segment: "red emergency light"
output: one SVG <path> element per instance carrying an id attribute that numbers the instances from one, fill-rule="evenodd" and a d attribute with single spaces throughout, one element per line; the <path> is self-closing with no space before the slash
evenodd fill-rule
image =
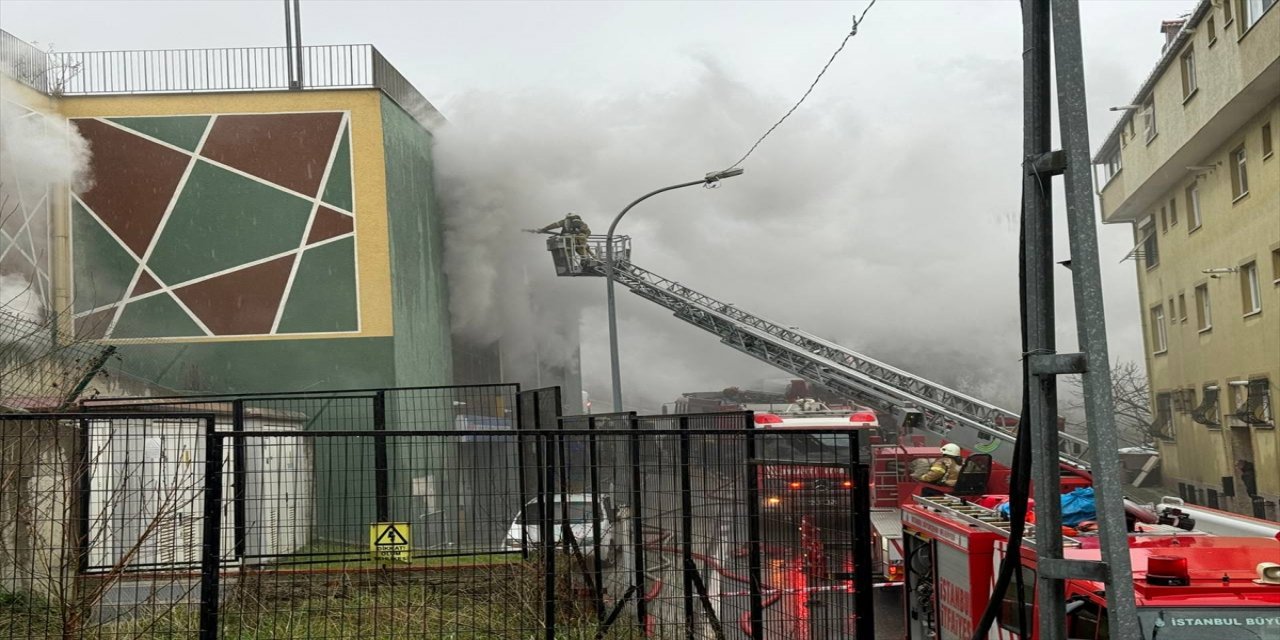
<path id="1" fill-rule="evenodd" d="M 788 484 L 789 488 L 795 490 L 801 489 L 803 486 L 803 482 L 793 481 Z"/>
<path id="2" fill-rule="evenodd" d="M 876 421 L 876 417 L 874 413 L 868 412 L 857 412 L 850 415 L 849 420 L 852 423 L 867 423 Z"/>
<path id="3" fill-rule="evenodd" d="M 1187 557 L 1168 555 L 1153 555 L 1148 558 L 1147 582 L 1155 585 L 1168 586 L 1188 586 L 1190 582 Z"/>
<path id="4" fill-rule="evenodd" d="M 784 423 L 781 417 L 771 413 L 756 413 L 754 416 L 754 421 L 756 425 L 776 424 Z"/>

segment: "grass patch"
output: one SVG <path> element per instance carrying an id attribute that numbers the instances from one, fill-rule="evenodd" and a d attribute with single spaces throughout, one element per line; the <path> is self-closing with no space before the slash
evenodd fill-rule
<path id="1" fill-rule="evenodd" d="M 355 577 L 342 573 L 255 572 L 223 578 L 224 602 L 220 611 L 220 637 L 229 640 L 349 638 L 364 640 L 418 638 L 440 640 L 540 640 L 543 636 L 543 568 L 538 560 L 486 564 L 477 562 L 481 555 L 440 571 L 414 572 L 373 572 L 374 579 Z M 198 606 L 182 603 L 161 611 L 138 610 L 133 617 L 91 626 L 69 636 L 89 640 L 173 640 L 194 638 L 198 629 Z M 42 601 L 0 595 L 0 638 L 61 638 L 60 617 L 57 609 Z M 557 589 L 556 637 L 568 640 L 595 639 L 598 626 L 593 608 L 563 577 Z M 639 640 L 642 636 L 632 616 L 623 615 L 605 637 L 609 640 Z"/>
<path id="2" fill-rule="evenodd" d="M 447 568 L 516 563 L 523 561 L 520 553 L 485 553 L 445 556 L 415 552 L 408 563 L 373 560 L 368 548 L 338 543 L 317 543 L 300 548 L 289 556 L 280 557 L 269 565 L 272 569 L 289 570 L 323 570 L 328 569 L 359 570 L 384 568 Z"/>

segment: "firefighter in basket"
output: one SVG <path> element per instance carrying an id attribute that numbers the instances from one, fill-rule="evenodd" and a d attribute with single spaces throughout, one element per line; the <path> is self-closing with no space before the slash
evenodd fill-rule
<path id="1" fill-rule="evenodd" d="M 569 213 L 566 217 L 536 230 L 526 230 L 535 233 L 550 233 L 558 229 L 561 236 L 571 238 L 574 251 L 582 261 L 595 259 L 588 245 L 588 239 L 591 233 L 590 227 L 577 214 Z"/>
<path id="2" fill-rule="evenodd" d="M 933 461 L 927 470 L 914 477 L 922 482 L 948 487 L 954 487 L 958 480 L 960 472 L 964 465 L 964 458 L 958 445 L 954 443 L 947 443 L 940 448 L 941 456 Z M 928 487 L 923 490 L 928 493 Z"/>

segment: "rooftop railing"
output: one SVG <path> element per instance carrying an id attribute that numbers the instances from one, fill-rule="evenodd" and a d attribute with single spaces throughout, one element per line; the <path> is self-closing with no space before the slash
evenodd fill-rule
<path id="1" fill-rule="evenodd" d="M 34 89 L 54 95 L 146 94 L 377 88 L 425 126 L 433 126 L 441 117 L 431 104 L 371 45 L 326 45 L 301 47 L 301 54 L 286 47 L 260 47 L 197 49 L 45 52 L 5 32 L 0 32 L 0 62 L 11 75 Z M 290 67 L 300 66 L 301 74 Z"/>

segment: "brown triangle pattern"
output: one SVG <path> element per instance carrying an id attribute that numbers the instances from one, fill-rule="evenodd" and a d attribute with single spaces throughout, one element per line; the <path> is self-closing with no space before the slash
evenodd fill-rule
<path id="1" fill-rule="evenodd" d="M 201 150 L 201 155 L 297 192 L 313 197 L 317 195 L 343 115 L 339 112 L 221 115 L 215 121 Z"/>
<path id="2" fill-rule="evenodd" d="M 353 221 L 352 217 L 338 212 L 323 206 L 318 206 L 306 242 L 307 246 L 324 240 L 353 232 Z"/>
<path id="3" fill-rule="evenodd" d="M 254 335 L 270 333 L 296 256 L 292 254 L 263 263 L 231 272 L 174 290 L 179 299 L 216 335 Z"/>
<path id="4" fill-rule="evenodd" d="M 119 239 L 138 256 L 144 255 L 189 162 L 189 157 L 182 153 L 94 119 L 78 119 L 73 121 L 81 135 L 85 137 L 92 149 L 92 170 L 95 185 L 80 198 Z"/>
<path id="5" fill-rule="evenodd" d="M 139 277 L 137 282 L 134 288 L 130 294 L 130 297 L 136 297 L 160 289 L 161 285 L 148 271 L 143 270 Z"/>

